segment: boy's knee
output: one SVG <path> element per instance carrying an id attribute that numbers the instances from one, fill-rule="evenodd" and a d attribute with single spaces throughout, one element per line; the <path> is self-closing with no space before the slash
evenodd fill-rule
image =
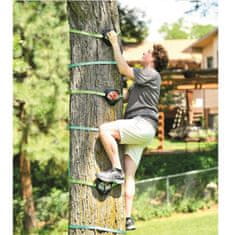
<path id="1" fill-rule="evenodd" d="M 104 123 L 100 125 L 99 128 L 99 133 L 101 134 L 105 132 L 109 132 L 110 131 L 109 124 L 108 123 Z"/>
<path id="2" fill-rule="evenodd" d="M 100 125 L 99 128 L 99 133 L 100 137 L 103 133 L 107 133 L 113 136 L 116 140 L 120 140 L 120 135 L 119 131 L 114 129 L 113 126 L 109 125 L 109 123 L 104 123 Z"/>

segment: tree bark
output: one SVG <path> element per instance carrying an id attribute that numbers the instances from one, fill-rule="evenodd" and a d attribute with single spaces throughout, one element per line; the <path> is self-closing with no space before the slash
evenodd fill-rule
<path id="1" fill-rule="evenodd" d="M 29 234 L 36 225 L 36 220 L 35 209 L 34 204 L 32 187 L 31 172 L 30 161 L 27 157 L 27 153 L 25 149 L 24 148 L 27 143 L 29 126 L 25 119 L 25 116 L 24 103 L 21 103 L 20 106 L 20 118 L 21 120 L 25 125 L 23 129 L 21 144 L 20 151 L 20 171 L 21 187 L 22 197 L 24 201 L 24 233 Z"/>
<path id="2" fill-rule="evenodd" d="M 124 206 L 123 188 L 120 186 L 112 190 L 108 196 L 103 196 L 98 193 L 95 188 L 77 184 L 70 185 L 70 201 L 69 224 L 97 226 L 124 230 L 125 213 Z M 111 165 L 99 140 L 97 132 L 74 130 L 70 130 L 70 173 L 72 178 L 80 179 L 86 181 L 94 181 L 97 172 L 109 169 Z M 103 30 L 112 29 L 119 32 L 119 19 L 116 1 L 68 1 L 68 16 L 70 28 L 91 32 L 102 33 Z M 88 127 L 97 127 L 105 122 L 120 119 L 122 114 L 122 102 L 117 103 L 115 106 L 111 106 L 99 95 L 71 95 L 70 100 L 70 124 Z M 120 90 L 121 86 L 120 74 L 118 73 L 116 65 L 90 65 L 71 69 L 70 78 L 71 78 L 70 89 L 78 89 L 102 91 L 106 88 L 114 88 Z M 71 63 L 87 62 L 89 61 L 114 60 L 111 47 L 107 46 L 101 39 L 72 33 L 70 35 Z M 86 234 L 91 235 L 98 234 L 102 234 L 102 232 L 90 230 L 83 231 L 79 229 L 69 229 L 69 235 Z M 120 155 L 122 158 L 122 151 L 119 147 Z M 109 235 L 114 233 L 105 233 Z"/>
<path id="3" fill-rule="evenodd" d="M 31 175 L 30 162 L 26 157 L 24 153 L 21 153 L 20 156 L 20 171 L 21 181 L 22 193 L 22 197 L 25 202 L 24 207 L 24 227 L 25 233 L 30 234 L 30 232 L 36 225 L 36 221 L 34 203 L 33 199 L 32 186 Z"/>

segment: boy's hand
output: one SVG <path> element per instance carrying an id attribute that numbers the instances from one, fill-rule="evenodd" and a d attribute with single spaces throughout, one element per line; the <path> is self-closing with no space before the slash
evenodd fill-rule
<path id="1" fill-rule="evenodd" d="M 109 40 L 112 45 L 118 44 L 118 37 L 116 32 L 112 30 L 113 31 L 108 32 L 107 35 L 107 36 Z"/>

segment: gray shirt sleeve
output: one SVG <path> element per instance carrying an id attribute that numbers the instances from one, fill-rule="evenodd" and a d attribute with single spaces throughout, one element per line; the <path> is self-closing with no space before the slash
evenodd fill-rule
<path id="1" fill-rule="evenodd" d="M 136 83 L 139 85 L 145 85 L 145 84 L 150 82 L 154 79 L 152 78 L 154 77 L 150 76 L 149 75 L 144 69 L 134 68 L 133 69 L 134 75 Z"/>

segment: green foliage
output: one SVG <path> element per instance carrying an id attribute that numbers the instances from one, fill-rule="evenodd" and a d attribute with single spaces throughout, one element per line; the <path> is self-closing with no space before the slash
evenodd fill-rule
<path id="1" fill-rule="evenodd" d="M 32 164 L 32 178 L 34 185 L 34 194 L 35 198 L 44 197 L 42 196 L 47 196 L 51 189 L 55 188 L 64 192 L 68 192 L 67 169 L 67 164 L 63 164 L 59 163 L 54 159 L 49 160 L 45 165 L 40 163 L 37 161 L 33 161 Z M 46 175 L 47 177 L 44 176 Z"/>
<path id="2" fill-rule="evenodd" d="M 164 39 L 168 40 L 175 39 L 187 39 L 188 37 L 187 29 L 184 25 L 183 18 L 180 18 L 178 21 L 172 24 L 164 23 L 158 31 L 159 33 L 163 33 L 164 35 Z"/>
<path id="3" fill-rule="evenodd" d="M 210 24 L 204 25 L 197 24 L 193 24 L 192 28 L 191 26 L 190 38 L 194 39 L 198 39 L 204 36 L 210 32 L 212 32 L 215 28 L 216 27 Z"/>
<path id="4" fill-rule="evenodd" d="M 186 199 L 181 201 L 180 202 L 175 208 L 176 212 L 181 212 L 185 213 L 190 212 L 195 212 L 201 209 L 207 209 L 211 207 L 212 203 L 211 201 L 201 200 L 190 199 Z"/>
<path id="5" fill-rule="evenodd" d="M 119 5 L 118 7 L 120 20 L 121 37 L 123 42 L 126 43 L 138 43 L 143 41 L 148 35 L 148 29 L 146 23 L 145 19 L 144 21 L 145 16 L 144 12 L 140 10 L 136 9 L 128 9 L 127 7 L 123 7 Z"/>
<path id="6" fill-rule="evenodd" d="M 24 203 L 22 199 L 18 197 L 17 198 L 15 197 L 13 201 L 13 216 L 14 230 L 14 234 L 21 234 L 21 230 L 22 232 L 24 227 L 23 225 L 24 211 Z"/>
<path id="7" fill-rule="evenodd" d="M 171 155 L 164 155 L 160 153 L 156 155 L 151 155 L 147 157 L 143 157 L 141 161 L 140 165 L 137 171 L 136 178 L 139 179 L 144 179 L 167 175 L 180 173 L 192 170 L 203 169 L 214 167 L 218 166 L 218 157 L 217 146 L 215 146 L 209 151 L 193 153 L 176 154 L 172 153 Z"/>
<path id="8" fill-rule="evenodd" d="M 146 200 L 148 200 L 147 197 L 142 196 L 141 199 L 137 199 L 134 203 L 134 205 L 133 216 L 135 220 L 141 220 L 146 221 L 153 218 L 157 217 L 159 218 L 164 217 L 168 217 L 172 215 L 172 214 L 175 210 L 173 206 L 165 204 L 159 205 L 155 205 L 147 204 L 146 206 Z"/>
<path id="9" fill-rule="evenodd" d="M 38 224 L 42 224 L 40 228 L 35 231 L 35 234 L 57 234 L 56 232 L 67 232 L 68 214 L 68 192 L 64 192 L 55 188 L 52 188 L 48 195 L 39 198 L 35 201 L 37 212 L 37 218 Z M 20 198 L 16 198 L 18 199 L 13 201 L 14 205 L 14 234 L 22 234 L 23 229 L 24 207 L 24 202 Z"/>
<path id="10" fill-rule="evenodd" d="M 65 216 L 65 206 L 67 208 L 66 198 L 60 195 L 58 191 L 51 191 L 55 186 L 63 195 L 63 191 L 67 190 L 67 179 L 68 141 L 67 123 L 68 117 L 69 98 L 67 94 L 69 77 L 67 66 L 69 62 L 69 41 L 68 26 L 66 14 L 66 4 L 61 2 L 50 4 L 39 2 L 32 2 L 28 3 L 18 2 L 14 2 L 14 37 L 13 46 L 14 104 L 14 204 L 14 220 L 15 224 L 14 229 L 16 233 L 22 234 L 24 216 L 23 203 L 21 200 L 21 193 L 19 169 L 19 158 L 20 151 L 24 151 L 31 164 L 33 191 L 37 215 L 41 218 L 46 218 L 52 221 L 58 221 Z M 26 132 L 26 140 L 23 141 L 23 136 Z M 56 206 L 60 199 L 62 204 Z"/>
<path id="11" fill-rule="evenodd" d="M 41 221 L 46 221 L 47 225 L 47 226 L 52 225 L 57 222 L 61 220 L 63 218 L 67 218 L 68 216 L 68 203 L 69 199 L 68 196 L 68 192 L 62 192 L 62 191 L 55 188 L 53 188 L 49 194 L 43 197 L 39 198 L 36 202 L 37 214 L 37 218 Z"/>
<path id="12" fill-rule="evenodd" d="M 177 39 L 198 39 L 204 36 L 215 29 L 215 26 L 210 24 L 204 25 L 194 23 L 191 27 L 185 25 L 185 22 L 183 18 L 180 18 L 179 20 L 174 23 L 170 24 L 166 23 L 163 24 L 158 31 L 158 32 L 163 34 L 164 35 L 164 39 L 168 40 Z"/>
<path id="13" fill-rule="evenodd" d="M 67 230 L 68 224 L 68 219 L 62 219 L 60 220 L 54 224 L 49 227 L 44 227 L 40 229 L 39 228 L 36 232 L 36 234 L 41 235 L 49 235 L 47 234 L 54 235 L 66 235 L 68 234 Z"/>
<path id="14" fill-rule="evenodd" d="M 69 60 L 68 53 L 68 26 L 66 20 L 65 4 L 59 3 L 50 4 L 38 3 L 32 3 L 26 4 L 15 1 L 14 6 L 14 61 L 13 59 L 14 72 L 14 153 L 17 154 L 22 143 L 22 132 L 27 124 L 29 127 L 27 146 L 24 147 L 31 159 L 36 159 L 41 161 L 45 161 L 54 157 L 65 160 L 64 157 L 68 150 L 68 135 L 65 131 L 66 121 L 68 114 L 68 97 L 66 93 L 68 86 L 68 81 L 69 77 L 66 65 L 67 65 Z M 24 103 L 24 119 L 19 115 L 23 111 L 19 103 Z"/>
<path id="15" fill-rule="evenodd" d="M 208 209 L 217 202 L 213 201 L 210 201 L 202 199 L 186 199 L 181 201 L 177 204 L 168 204 L 164 203 L 160 205 L 152 205 L 150 204 L 146 205 L 146 201 L 149 198 L 143 197 L 142 198 L 136 201 L 134 205 L 133 216 L 135 220 L 140 220 L 147 221 L 154 218 L 168 217 L 172 215 L 172 214 L 176 212 L 179 213 L 189 213 L 196 212 L 202 209 Z"/>
<path id="16" fill-rule="evenodd" d="M 159 179 L 141 183 L 137 184 L 136 189 L 136 198 L 134 202 L 134 207 L 133 214 L 136 220 L 148 220 L 155 217 L 166 217 L 171 215 L 175 212 L 188 213 L 195 212 L 201 209 L 208 209 L 217 202 L 218 198 L 218 193 L 217 171 L 209 171 L 196 174 L 179 176 L 172 178 L 168 178 L 168 184 L 166 184 L 166 179 Z M 166 188 L 167 185 L 168 191 Z"/>
<path id="17" fill-rule="evenodd" d="M 188 151 L 186 150 L 193 151 L 209 151 L 215 148 L 216 148 L 217 143 L 215 142 L 208 142 L 204 141 L 200 142 L 186 142 L 182 140 L 172 139 L 168 139 L 167 137 L 164 141 L 164 148 L 165 150 L 174 151 L 180 150 L 183 151 Z M 159 140 L 156 138 L 154 138 L 149 144 L 147 147 L 149 149 L 155 149 L 157 145 L 158 147 Z M 211 137 L 216 138 L 216 132 L 212 131 L 214 132 L 208 132 L 207 137 Z"/>

